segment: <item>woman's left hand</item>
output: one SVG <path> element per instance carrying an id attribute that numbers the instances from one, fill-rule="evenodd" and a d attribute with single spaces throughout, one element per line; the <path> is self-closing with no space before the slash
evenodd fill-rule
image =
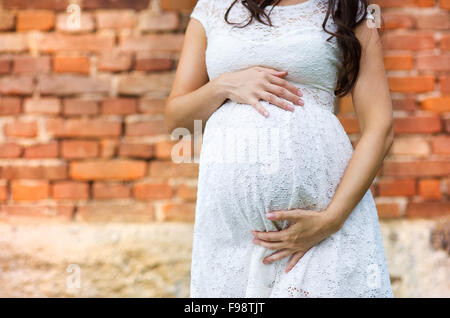
<path id="1" fill-rule="evenodd" d="M 326 211 L 320 212 L 296 209 L 296 210 L 270 212 L 265 215 L 270 221 L 277 221 L 288 220 L 290 225 L 287 228 L 280 231 L 265 232 L 257 231 L 251 231 L 255 238 L 252 243 L 277 251 L 264 259 L 262 263 L 268 264 L 280 259 L 291 256 L 286 269 L 286 273 L 290 271 L 304 255 L 308 250 L 339 230 L 340 226 L 338 222 Z"/>

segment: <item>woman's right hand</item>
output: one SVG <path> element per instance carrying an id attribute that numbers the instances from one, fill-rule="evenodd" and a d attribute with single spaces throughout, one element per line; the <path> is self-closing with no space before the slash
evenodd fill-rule
<path id="1" fill-rule="evenodd" d="M 291 101 L 294 105 L 304 106 L 304 102 L 301 98 L 303 95 L 299 89 L 284 79 L 288 73 L 275 70 L 268 68 L 258 66 L 236 72 L 223 74 L 218 79 L 225 92 L 226 98 L 238 103 L 247 104 L 252 106 L 265 117 L 269 116 L 268 111 L 260 104 L 260 99 L 288 111 L 294 111 L 294 107 L 286 101 Z"/>

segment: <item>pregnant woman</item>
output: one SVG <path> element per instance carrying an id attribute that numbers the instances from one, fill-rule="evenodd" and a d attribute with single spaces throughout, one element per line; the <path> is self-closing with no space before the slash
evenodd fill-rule
<path id="1" fill-rule="evenodd" d="M 166 106 L 166 119 L 170 130 L 181 126 L 193 130 L 195 119 L 204 123 L 203 145 L 201 149 L 191 275 L 191 297 L 392 297 L 392 293 L 376 208 L 369 188 L 393 140 L 391 100 L 383 66 L 383 55 L 378 32 L 370 15 L 365 14 L 368 1 L 358 0 L 199 0 L 192 14 L 172 92 Z M 336 97 L 351 93 L 362 134 L 355 150 L 334 113 Z"/>

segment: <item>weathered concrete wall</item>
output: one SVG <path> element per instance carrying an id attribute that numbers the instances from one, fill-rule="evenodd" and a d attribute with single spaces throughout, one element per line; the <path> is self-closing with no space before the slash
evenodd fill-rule
<path id="1" fill-rule="evenodd" d="M 24 225 L 0 224 L 0 297 L 34 297 L 38 296 L 65 297 L 185 297 L 189 295 L 189 272 L 192 237 L 192 224 L 174 223 L 167 223 L 143 225 L 123 224 L 58 224 Z M 400 297 L 423 297 L 427 296 L 450 297 L 450 258 L 446 251 L 433 249 L 431 242 L 431 234 L 436 224 L 435 221 L 384 221 L 382 227 L 395 296 Z M 79 268 L 81 288 L 76 288 Z"/>

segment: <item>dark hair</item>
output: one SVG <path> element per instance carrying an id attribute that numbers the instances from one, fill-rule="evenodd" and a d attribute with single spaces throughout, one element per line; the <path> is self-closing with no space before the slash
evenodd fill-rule
<path id="1" fill-rule="evenodd" d="M 337 86 L 334 94 L 339 97 L 343 96 L 349 93 L 355 84 L 360 68 L 360 62 L 362 49 L 359 41 L 355 35 L 354 30 L 363 21 L 367 14 L 368 0 L 328 0 L 328 7 L 324 21 L 322 25 L 325 32 L 331 35 L 329 40 L 335 37 L 342 51 L 342 67 L 339 72 Z M 247 26 L 254 20 L 267 25 L 272 26 L 270 15 L 271 11 L 266 14 L 265 7 L 273 5 L 274 6 L 278 5 L 281 0 L 235 0 L 228 9 L 225 15 L 225 22 L 236 25 L 242 28 Z M 246 23 L 242 25 L 229 22 L 228 18 L 231 10 L 238 1 L 242 1 L 242 4 L 250 11 L 250 17 Z M 336 32 L 332 32 L 326 29 L 326 25 L 330 17 L 332 18 L 337 27 Z M 363 13 L 359 19 L 360 13 Z"/>

